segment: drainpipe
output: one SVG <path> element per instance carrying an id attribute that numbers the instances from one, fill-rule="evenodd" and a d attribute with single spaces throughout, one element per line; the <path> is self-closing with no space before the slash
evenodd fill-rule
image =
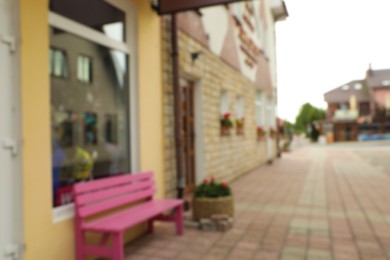
<path id="1" fill-rule="evenodd" d="M 184 178 L 182 164 L 182 154 L 181 150 L 182 144 L 182 138 L 181 134 L 182 128 L 181 97 L 180 87 L 179 80 L 179 58 L 178 43 L 177 22 L 177 18 L 175 13 L 171 15 L 171 33 L 172 55 L 172 64 L 173 78 L 174 100 L 175 139 L 176 151 L 176 161 L 177 183 L 177 198 L 183 198 L 184 196 L 185 181 Z"/>

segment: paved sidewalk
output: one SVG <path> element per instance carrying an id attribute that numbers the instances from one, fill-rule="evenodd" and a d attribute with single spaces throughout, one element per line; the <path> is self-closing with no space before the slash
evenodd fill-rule
<path id="1" fill-rule="evenodd" d="M 127 259 L 231 259 L 281 259 L 285 260 L 306 259 L 343 259 L 347 260 L 360 259 L 390 259 L 390 175 L 385 173 L 383 167 L 374 164 L 367 156 L 368 151 L 361 153 L 352 147 L 315 147 L 311 146 L 297 150 L 285 155 L 270 166 L 263 166 L 233 183 L 236 203 L 236 215 L 234 228 L 227 232 L 203 231 L 186 229 L 183 237 L 175 236 L 173 224 L 163 224 L 157 227 L 154 235 L 148 235 L 125 247 Z M 376 149 L 371 148 L 374 154 Z"/>

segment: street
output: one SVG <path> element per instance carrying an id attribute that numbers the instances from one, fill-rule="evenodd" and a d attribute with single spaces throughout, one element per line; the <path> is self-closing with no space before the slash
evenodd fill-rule
<path id="1" fill-rule="evenodd" d="M 187 228 L 183 237 L 175 237 L 173 225 L 163 224 L 157 227 L 154 234 L 146 236 L 129 245 L 126 249 L 128 259 L 166 259 L 170 258 L 183 259 L 353 259 L 390 259 L 390 205 L 388 201 L 390 197 L 390 182 L 389 161 L 390 147 L 389 143 L 379 142 L 371 144 L 341 144 L 325 146 L 311 145 L 297 149 L 277 160 L 271 165 L 263 166 L 233 183 L 236 203 L 236 215 L 234 228 L 224 233 L 196 230 Z"/>

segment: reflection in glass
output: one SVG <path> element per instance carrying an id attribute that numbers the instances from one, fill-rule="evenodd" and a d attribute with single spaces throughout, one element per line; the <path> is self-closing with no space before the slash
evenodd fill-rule
<path id="1" fill-rule="evenodd" d="M 50 75 L 53 76 L 61 78 L 67 78 L 69 75 L 69 71 L 67 57 L 65 51 L 53 48 L 51 48 L 50 51 Z"/>
<path id="2" fill-rule="evenodd" d="M 53 119 L 55 122 L 56 127 L 55 132 L 56 136 L 57 136 L 61 146 L 64 147 L 69 147 L 73 145 L 73 113 L 70 111 L 63 112 L 61 111 L 53 111 Z"/>
<path id="3" fill-rule="evenodd" d="M 91 58 L 84 56 L 79 56 L 77 62 L 77 74 L 78 80 L 84 83 L 86 83 L 88 84 L 92 82 L 92 62 Z"/>
<path id="4" fill-rule="evenodd" d="M 83 115 L 84 123 L 84 141 L 85 145 L 96 145 L 98 141 L 97 140 L 97 115 L 94 113 L 85 112 Z"/>
<path id="5" fill-rule="evenodd" d="M 130 172 L 129 129 L 129 109 L 128 98 L 129 94 L 128 85 L 129 79 L 128 70 L 128 55 L 119 51 L 110 49 L 61 30 L 51 28 L 50 45 L 65 52 L 69 66 L 69 76 L 66 81 L 56 77 L 51 77 L 52 139 L 53 185 L 53 206 L 60 206 L 71 202 L 73 198 L 71 186 L 77 182 L 106 177 L 117 174 Z M 79 80 L 78 65 L 81 54 L 93 62 L 93 66 L 87 67 L 92 70 L 93 80 L 87 85 Z"/>

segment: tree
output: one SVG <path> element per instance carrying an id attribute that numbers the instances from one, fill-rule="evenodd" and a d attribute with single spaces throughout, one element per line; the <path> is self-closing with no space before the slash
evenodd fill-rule
<path id="1" fill-rule="evenodd" d="M 326 115 L 325 110 L 315 107 L 309 103 L 305 103 L 301 108 L 299 113 L 296 119 L 295 125 L 296 131 L 302 133 L 306 133 L 306 135 L 311 137 L 313 141 L 317 141 L 319 133 L 315 128 L 314 126 L 314 122 L 322 120 L 326 118 Z"/>

